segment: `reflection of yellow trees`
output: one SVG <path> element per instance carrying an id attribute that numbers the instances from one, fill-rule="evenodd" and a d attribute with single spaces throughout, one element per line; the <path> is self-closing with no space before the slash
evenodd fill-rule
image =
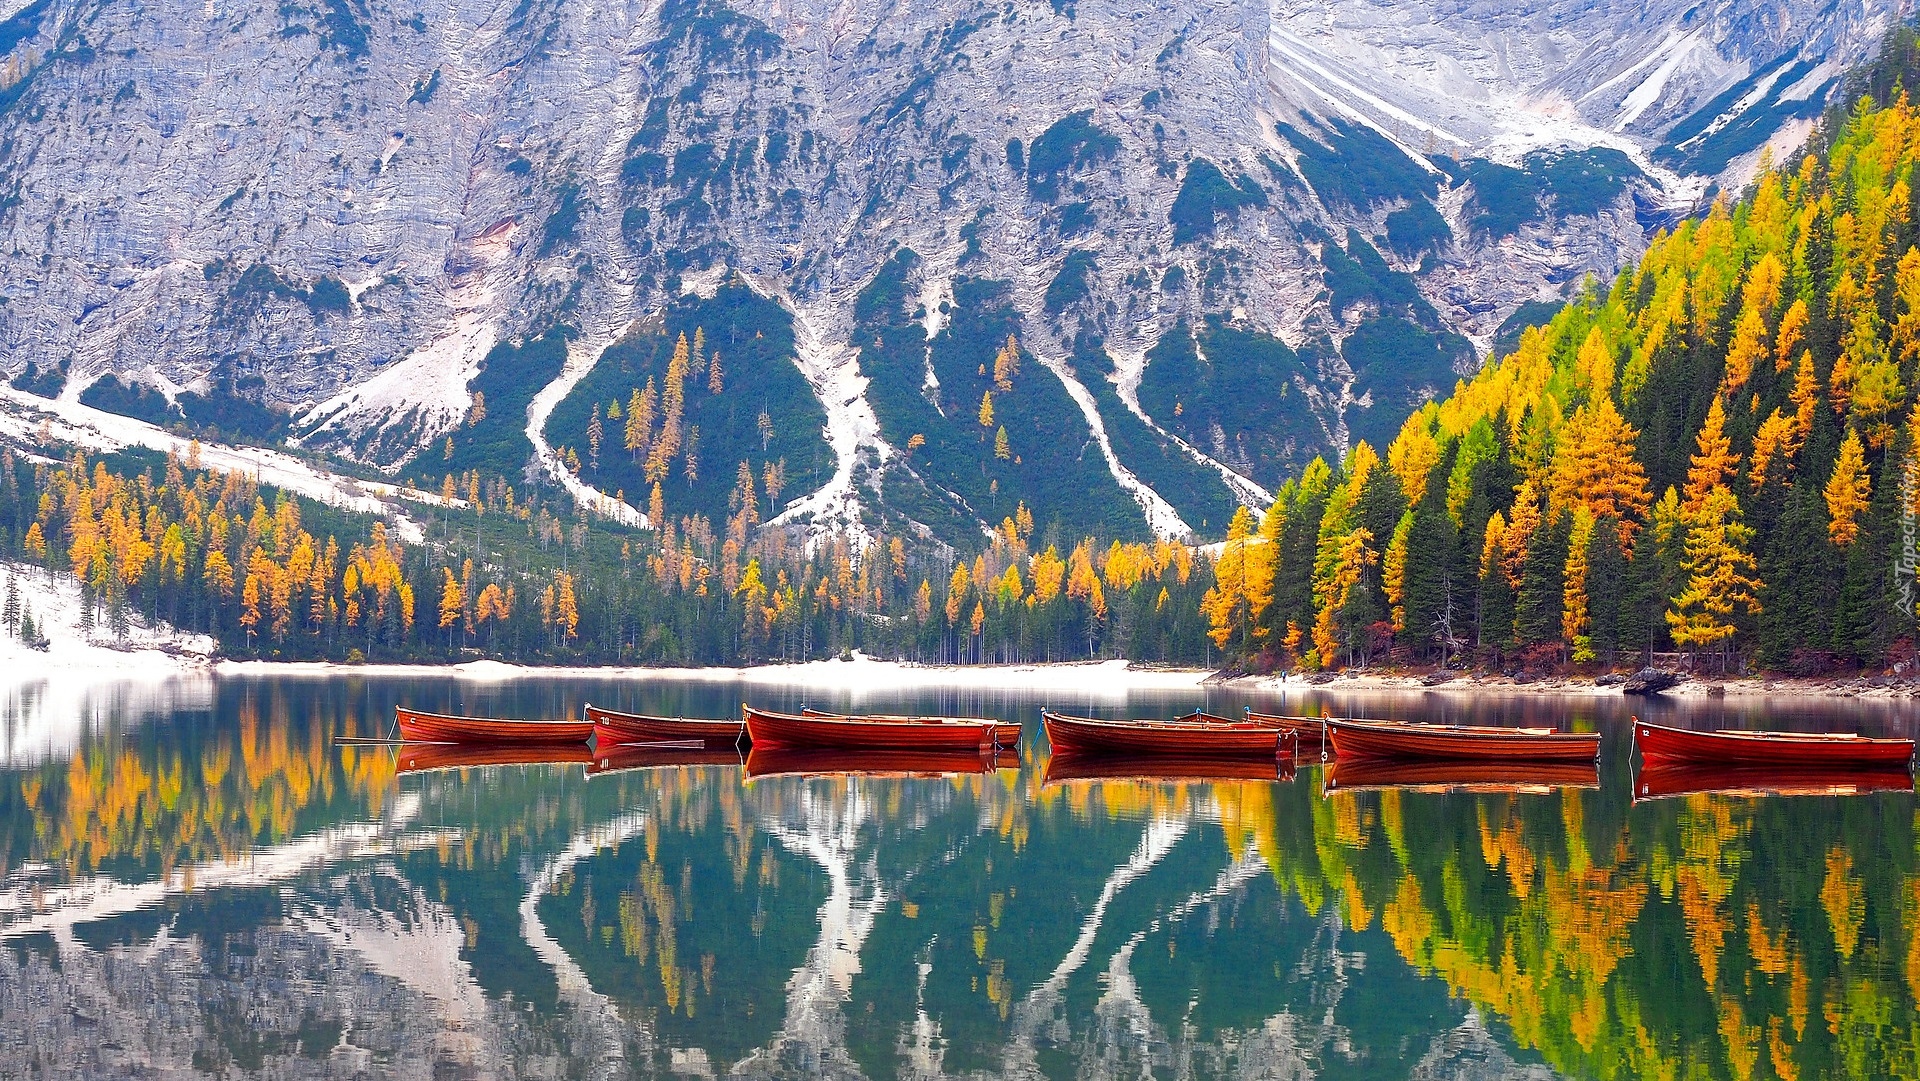
<path id="1" fill-rule="evenodd" d="M 1230 853 L 1259 850 L 1279 883 L 1314 912 L 1330 900 L 1351 927 L 1380 927 L 1408 962 L 1509 1023 L 1517 1041 L 1571 1074 L 1608 1077 L 1920 1077 L 1914 1004 L 1920 987 L 1920 875 L 1873 866 L 1865 852 L 1840 840 L 1790 836 L 1840 824 L 1810 804 L 1790 829 L 1754 824 L 1764 804 L 1703 795 L 1641 807 L 1612 843 L 1599 849 L 1588 821 L 1600 798 L 1595 792 L 1529 796 L 1344 793 L 1328 799 L 1294 798 L 1286 787 L 1221 784 L 1213 789 Z M 1665 955 L 1628 967 L 1637 931 L 1649 940 L 1683 942 L 1684 967 Z M 1796 876 L 1782 860 L 1814 861 Z"/>
<path id="2" fill-rule="evenodd" d="M 154 733 L 142 744 L 131 740 L 142 733 L 109 732 L 84 743 L 69 760 L 15 776 L 12 783 L 33 820 L 32 858 L 64 866 L 74 873 L 91 872 L 112 861 L 152 862 L 164 876 L 183 864 L 240 857 L 256 845 L 278 843 L 292 836 L 301 813 L 349 797 L 353 817 L 369 818 L 384 802 L 395 778 L 391 752 L 330 751 L 319 722 L 297 731 L 286 722 L 284 701 L 274 702 L 275 720 L 262 725 L 257 700 L 243 702 L 239 726 L 207 737 L 196 750 L 189 741 Z"/>

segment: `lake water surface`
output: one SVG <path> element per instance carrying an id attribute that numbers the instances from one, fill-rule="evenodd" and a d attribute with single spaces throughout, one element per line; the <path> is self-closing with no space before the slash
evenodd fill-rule
<path id="1" fill-rule="evenodd" d="M 1451 697 L 1048 696 L 1053 707 L 1111 717 L 1262 708 L 1569 727 L 1607 735 L 1597 777 L 1486 778 L 1453 788 L 1323 770 L 1315 757 L 1264 776 L 1163 781 L 1086 776 L 1049 760 L 1035 695 L 938 692 L 853 701 L 825 692 L 748 692 L 757 704 L 988 715 L 1026 723 L 1022 754 L 999 769 L 952 774 L 907 762 L 811 777 L 833 763 L 601 760 L 464 768 L 335 739 L 386 732 L 394 705 L 508 716 L 575 715 L 586 700 L 650 713 L 736 714 L 743 690 L 733 685 L 537 679 L 502 684 L 329 676 L 0 689 L 0 1076 L 504 1077 L 745 1076 L 1147 1078 L 1920 1077 L 1920 828 L 1912 788 L 1848 796 L 1696 793 L 1638 800 L 1623 701 Z M 1832 728 L 1913 735 L 1911 707 L 1640 704 L 1650 718 L 1698 727 Z M 1711 787 L 1712 778 L 1653 779 L 1650 789 Z"/>

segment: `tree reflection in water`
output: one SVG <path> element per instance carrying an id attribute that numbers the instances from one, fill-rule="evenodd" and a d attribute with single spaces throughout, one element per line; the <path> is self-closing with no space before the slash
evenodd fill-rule
<path id="1" fill-rule="evenodd" d="M 581 764 L 511 765 L 399 775 L 391 749 L 335 745 L 332 735 L 376 732 L 396 690 L 249 680 L 54 734 L 0 775 L 0 1005 L 22 1038 L 0 1042 L 0 1073 L 253 1069 L 308 1075 L 642 1076 L 667 1073 L 871 1077 L 1395 1076 L 1758 1077 L 1917 1077 L 1915 1003 L 1920 991 L 1920 826 L 1910 789 L 1846 797 L 1691 794 L 1633 803 L 1621 747 L 1609 746 L 1600 787 L 1324 790 L 1317 767 L 1286 781 L 1046 780 L 1044 752 L 1030 747 L 1022 769 L 952 776 L 745 777 L 737 764 L 666 763 L 590 776 Z"/>

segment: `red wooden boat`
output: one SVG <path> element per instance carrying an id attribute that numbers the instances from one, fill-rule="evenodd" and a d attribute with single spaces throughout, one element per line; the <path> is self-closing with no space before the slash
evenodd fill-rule
<path id="1" fill-rule="evenodd" d="M 586 721 L 536 721 L 464 717 L 429 713 L 396 706 L 396 717 L 401 739 L 411 742 L 442 743 L 585 743 L 593 736 L 593 725 Z"/>
<path id="2" fill-rule="evenodd" d="M 1326 768 L 1324 792 L 1385 790 L 1448 791 L 1517 794 L 1547 794 L 1558 788 L 1598 788 L 1599 776 L 1595 761 L 1549 761 L 1515 760 L 1478 761 L 1459 759 L 1404 759 L 1370 757 L 1337 760 Z"/>
<path id="3" fill-rule="evenodd" d="M 1914 778 L 1900 765 L 1866 768 L 1812 764 L 1780 765 L 1717 765 L 1667 760 L 1655 760 L 1644 763 L 1634 780 L 1633 793 L 1635 801 L 1699 794 L 1757 797 L 1762 796 L 1847 796 L 1889 791 L 1912 791 Z"/>
<path id="4" fill-rule="evenodd" d="M 633 744 L 697 742 L 704 745 L 734 747 L 747 739 L 744 721 L 676 718 L 626 713 L 588 704 L 583 713 L 591 724 L 596 748 L 602 748 Z"/>
<path id="5" fill-rule="evenodd" d="M 1221 781 L 1287 781 L 1293 779 L 1295 766 L 1288 758 L 1268 760 L 1263 756 L 1203 756 L 1187 754 L 1120 755 L 1061 752 L 1053 755 L 1047 763 L 1043 783 L 1050 785 L 1067 783 L 1108 781 L 1159 784 L 1184 783 L 1209 783 Z"/>
<path id="6" fill-rule="evenodd" d="M 1598 733 L 1567 733 L 1545 728 L 1517 728 L 1441 725 L 1402 721 L 1327 720 L 1329 739 L 1338 758 L 1449 759 L 1547 761 L 1591 761 L 1597 758 L 1600 740 Z"/>
<path id="7" fill-rule="evenodd" d="M 612 746 L 596 749 L 586 771 L 589 777 L 631 771 L 691 767 L 738 766 L 742 761 L 741 751 L 733 747 L 641 745 Z"/>
<path id="8" fill-rule="evenodd" d="M 924 723 L 956 723 L 990 724 L 994 726 L 996 743 L 1003 747 L 1018 746 L 1022 733 L 1022 726 L 1017 723 L 1000 722 L 985 718 L 924 717 L 915 716 L 874 714 L 844 715 L 803 706 L 801 713 L 803 717 L 847 720 L 852 721 L 877 721 L 891 723 L 909 722 Z"/>
<path id="9" fill-rule="evenodd" d="M 1682 730 L 1634 719 L 1634 743 L 1646 761 L 1689 761 L 1718 764 L 1806 764 L 1907 766 L 1913 758 L 1915 741 L 1903 738 L 1871 738 L 1852 733 L 1829 734 L 1724 730 L 1710 732 Z"/>
<path id="10" fill-rule="evenodd" d="M 592 756 L 585 743 L 510 743 L 495 742 L 458 744 L 442 743 L 418 743 L 401 746 L 396 768 L 401 774 L 443 770 L 518 765 L 567 765 L 588 763 Z"/>
<path id="11" fill-rule="evenodd" d="M 841 748 L 769 746 L 756 743 L 749 752 L 744 766 L 749 777 L 757 778 L 780 776 L 857 776 L 877 778 L 930 778 L 994 772 L 1000 766 L 992 747 L 963 749 L 849 749 Z"/>
<path id="12" fill-rule="evenodd" d="M 1275 727 L 1251 722 L 1172 720 L 1102 720 L 1063 715 L 1044 710 L 1042 719 L 1054 753 L 1109 754 L 1179 754 L 1205 756 L 1247 756 L 1278 757 L 1283 741 L 1283 733 Z"/>
<path id="13" fill-rule="evenodd" d="M 1266 714 L 1247 708 L 1244 715 L 1249 722 L 1267 724 L 1275 726 L 1302 736 L 1316 739 L 1324 734 L 1326 719 L 1321 717 L 1313 717 Z"/>
<path id="14" fill-rule="evenodd" d="M 785 714 L 743 705 L 743 713 L 750 740 L 754 745 L 858 749 L 935 750 L 991 749 L 996 746 L 995 725 L 989 721 L 871 720 Z"/>

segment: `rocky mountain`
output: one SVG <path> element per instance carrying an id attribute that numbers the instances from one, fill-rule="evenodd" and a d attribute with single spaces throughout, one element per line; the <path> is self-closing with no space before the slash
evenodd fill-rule
<path id="1" fill-rule="evenodd" d="M 463 0 L 430 8 L 407 0 L 0 0 L 0 363 L 19 386 L 229 438 L 288 442 L 431 483 L 443 473 L 544 474 L 632 520 L 658 485 L 666 513 L 728 517 L 751 486 L 777 521 L 828 527 L 910 526 L 958 543 L 1026 503 L 1040 519 L 1119 535 L 1215 535 L 1237 503 L 1257 503 L 1310 457 L 1385 436 L 1588 274 L 1610 275 L 1661 226 L 1793 149 L 1903 2 L 1596 0 L 1130 4 L 1103 0 L 837 0 Z"/>

